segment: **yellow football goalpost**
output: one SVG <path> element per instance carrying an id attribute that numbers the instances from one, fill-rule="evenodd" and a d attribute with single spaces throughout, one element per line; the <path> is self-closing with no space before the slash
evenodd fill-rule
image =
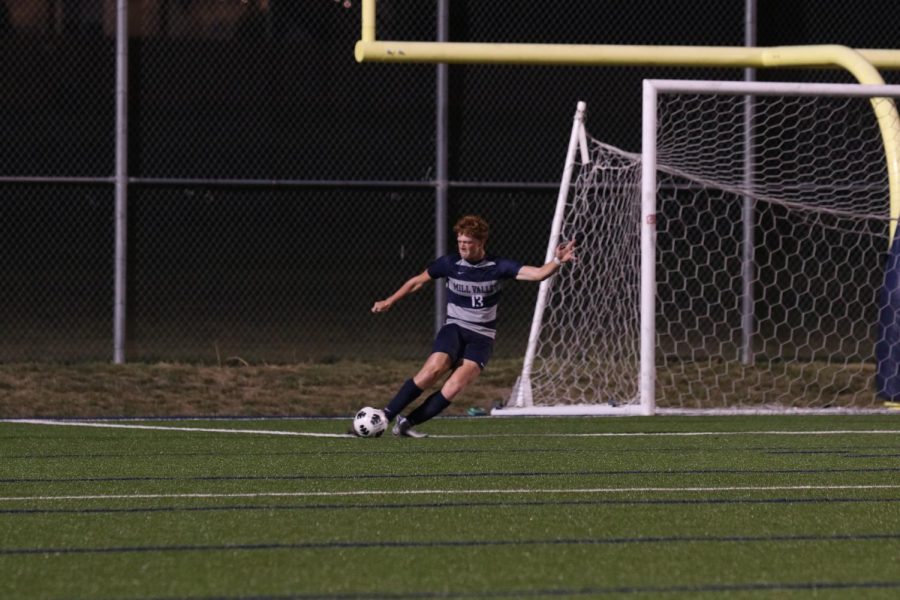
<path id="1" fill-rule="evenodd" d="M 746 68 L 803 67 L 815 68 L 836 67 L 845 69 L 863 84 L 884 85 L 884 81 L 876 68 L 900 69 L 900 50 L 867 49 L 857 50 L 838 45 L 760 47 L 529 44 L 397 41 L 380 41 L 376 39 L 376 0 L 362 0 L 362 19 L 361 38 L 355 46 L 355 58 L 360 62 L 563 65 L 721 67 Z M 872 103 L 884 143 L 889 182 L 890 208 L 890 241 L 894 239 L 897 220 L 900 216 L 900 118 L 893 100 L 873 98 Z"/>

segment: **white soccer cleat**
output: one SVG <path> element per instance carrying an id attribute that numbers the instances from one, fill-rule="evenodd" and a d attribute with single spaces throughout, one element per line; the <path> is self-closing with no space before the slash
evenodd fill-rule
<path id="1" fill-rule="evenodd" d="M 416 431 L 412 428 L 412 424 L 404 417 L 399 417 L 392 430 L 393 435 L 400 437 L 423 438 L 427 437 L 427 434 Z"/>

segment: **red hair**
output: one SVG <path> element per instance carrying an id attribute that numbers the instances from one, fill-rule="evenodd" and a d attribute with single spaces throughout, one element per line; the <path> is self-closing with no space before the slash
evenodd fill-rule
<path id="1" fill-rule="evenodd" d="M 475 215 L 466 215 L 459 219 L 456 223 L 453 229 L 457 235 L 465 235 L 483 242 L 487 239 L 489 231 L 489 225 L 482 217 Z"/>

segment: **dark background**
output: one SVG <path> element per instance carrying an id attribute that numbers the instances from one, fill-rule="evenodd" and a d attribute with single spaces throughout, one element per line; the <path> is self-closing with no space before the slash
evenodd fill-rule
<path id="1" fill-rule="evenodd" d="M 357 64 L 352 49 L 360 34 L 360 3 L 329 0 L 207 1 L 161 0 L 132 4 L 129 76 L 129 147 L 128 360 L 215 360 L 230 356 L 272 362 L 376 356 L 417 357 L 428 350 L 434 321 L 432 292 L 421 293 L 385 316 L 367 312 L 373 301 L 389 294 L 434 257 L 435 67 L 430 65 Z M 112 354 L 115 128 L 115 34 L 103 0 L 7 2 L 0 13 L 0 178 L 0 360 L 109 360 Z M 494 226 L 490 249 L 532 263 L 542 262 L 575 103 L 586 100 L 591 135 L 634 152 L 639 149 L 641 79 L 648 78 L 743 79 L 741 70 L 451 65 L 450 70 L 450 222 L 467 211 L 482 213 Z M 627 1 L 453 0 L 450 40 L 493 42 L 716 45 L 744 46 L 743 0 Z M 900 15 L 894 2 L 867 0 L 852 3 L 765 0 L 758 3 L 758 46 L 833 43 L 860 48 L 895 48 Z M 385 39 L 435 40 L 436 3 L 429 0 L 380 0 L 377 37 Z M 503 306 L 496 354 L 515 356 L 523 351 L 537 286 L 511 284 Z M 843 71 L 760 71 L 757 79 L 853 82 Z M 897 73 L 885 72 L 887 83 L 898 82 Z"/>

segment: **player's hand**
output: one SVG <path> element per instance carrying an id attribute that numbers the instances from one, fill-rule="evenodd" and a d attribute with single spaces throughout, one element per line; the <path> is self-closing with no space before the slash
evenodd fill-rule
<path id="1" fill-rule="evenodd" d="M 560 244 L 556 250 L 556 257 L 562 262 L 574 261 L 576 257 L 574 249 L 575 247 L 575 239 L 568 241 L 568 243 Z"/>
<path id="2" fill-rule="evenodd" d="M 385 312 L 390 309 L 391 303 L 385 299 L 381 301 L 376 301 L 371 309 L 371 312 L 376 313 Z"/>

